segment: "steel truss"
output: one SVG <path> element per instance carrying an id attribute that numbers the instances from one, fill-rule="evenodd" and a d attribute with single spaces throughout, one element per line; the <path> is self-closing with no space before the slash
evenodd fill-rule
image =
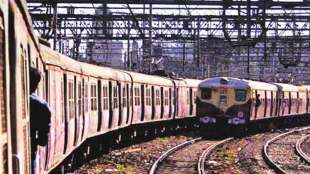
<path id="1" fill-rule="evenodd" d="M 143 45 L 143 57 L 145 62 L 149 62 L 154 55 L 151 43 L 159 43 L 166 41 L 177 43 L 187 42 L 192 44 L 195 63 L 199 66 L 203 58 L 203 49 L 208 49 L 205 43 L 217 38 L 222 39 L 227 50 L 246 49 L 263 49 L 263 55 L 258 61 L 265 62 L 268 55 L 268 50 L 276 48 L 282 50 L 291 45 L 292 51 L 283 51 L 278 56 L 281 63 L 286 66 L 296 66 L 303 61 L 302 55 L 291 57 L 287 55 L 298 55 L 290 52 L 308 49 L 310 38 L 310 2 L 275 2 L 271 0 L 260 0 L 256 1 L 244 0 L 228 0 L 218 1 L 196 0 L 78 0 L 28 0 L 28 5 L 33 21 L 33 25 L 43 38 L 52 41 L 54 49 L 75 58 L 83 57 L 87 48 L 87 43 L 96 42 L 100 40 L 122 40 L 127 42 L 129 53 L 131 41 L 141 41 Z M 131 67 L 130 57 L 128 53 L 126 64 L 127 68 Z M 250 64 L 249 54 L 240 56 L 248 59 Z M 248 67 L 248 74 L 251 74 Z M 303 66 L 308 63 L 303 62 Z"/>

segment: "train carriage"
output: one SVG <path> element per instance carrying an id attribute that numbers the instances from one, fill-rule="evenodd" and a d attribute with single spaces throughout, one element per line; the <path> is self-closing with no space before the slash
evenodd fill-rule
<path id="1" fill-rule="evenodd" d="M 203 128 L 207 125 L 219 125 L 228 127 L 229 125 L 243 127 L 242 125 L 246 125 L 258 121 L 265 121 L 274 119 L 277 117 L 287 117 L 298 120 L 297 115 L 304 116 L 307 112 L 307 107 L 309 98 L 306 87 L 287 84 L 277 83 L 273 84 L 269 83 L 226 77 L 220 77 L 216 78 L 212 78 L 204 81 L 199 84 L 198 98 L 197 103 L 197 115 Z M 290 116 L 296 116 L 294 117 L 289 117 Z"/>
<path id="2" fill-rule="evenodd" d="M 187 92 L 186 82 L 184 80 L 178 79 L 180 80 L 174 80 L 174 81 L 176 85 L 174 98 L 175 102 L 175 118 L 184 118 L 186 113 L 185 114 L 186 110 L 187 96 L 186 90 Z"/>
<path id="3" fill-rule="evenodd" d="M 25 1 L 19 0 L 1 0 L 0 5 L 0 69 L 3 73 L 0 73 L 0 107 L 0 126 L 1 130 L 0 137 L 1 141 L 0 146 L 0 161 L 3 165 L 0 169 L 1 173 L 30 173 L 30 158 L 28 82 L 28 75 L 29 65 L 38 69 L 42 72 L 42 79 L 36 92 L 40 97 L 47 100 L 52 112 L 51 125 L 48 146 L 38 148 L 37 168 L 39 173 L 46 173 L 50 171 L 68 157 L 73 158 L 70 154 L 83 143 L 94 137 L 96 138 L 107 134 L 108 139 L 113 138 L 110 134 L 121 135 L 128 130 L 130 140 L 132 136 L 131 128 L 143 128 L 136 129 L 141 136 L 145 135 L 145 128 L 155 127 L 154 132 L 162 131 L 168 123 L 178 128 L 184 123 L 198 115 L 201 123 L 206 124 L 223 123 L 238 126 L 257 120 L 270 120 L 276 117 L 282 117 L 305 114 L 310 112 L 310 86 L 299 87 L 285 84 L 271 84 L 225 77 L 214 78 L 206 80 L 198 86 L 199 80 L 187 79 L 172 79 L 119 70 L 91 65 L 79 62 L 62 55 L 39 43 L 33 33 L 29 16 L 26 10 Z M 86 146 L 88 148 L 94 143 L 102 144 L 107 142 L 96 142 Z"/>
<path id="4" fill-rule="evenodd" d="M 170 108 L 175 107 L 171 105 L 171 98 L 168 98 L 170 92 L 174 87 L 172 80 L 162 77 L 153 76 L 132 72 L 127 72 L 131 77 L 133 81 L 133 118 L 132 123 L 135 124 L 154 121 L 159 120 L 166 120 L 170 118 L 171 113 Z"/>
<path id="5" fill-rule="evenodd" d="M 247 94 L 249 96 L 250 100 L 249 104 L 251 109 L 245 113 L 249 114 L 249 120 L 258 120 L 273 117 L 271 116 L 276 116 L 276 98 L 278 91 L 278 89 L 276 85 L 271 84 L 263 82 L 260 82 L 248 80 L 243 80 L 249 84 L 246 84 L 250 87 L 247 89 L 251 91 Z M 235 97 L 237 100 L 237 95 L 238 91 L 235 91 L 236 96 Z"/>
<path id="6" fill-rule="evenodd" d="M 184 79 L 187 85 L 186 100 L 187 100 L 186 105 L 187 110 L 186 115 L 189 116 L 193 117 L 196 116 L 196 96 L 198 88 L 198 86 L 201 81 L 202 80 L 190 79 Z"/>
<path id="7" fill-rule="evenodd" d="M 9 63 L 10 71 L 10 91 L 7 93 L 10 99 L 10 123 L 9 121 L 10 129 L 10 144 L 8 148 L 12 158 L 8 160 L 11 169 L 12 166 L 13 173 L 30 173 L 30 136 L 29 99 L 28 74 L 29 66 L 35 62 L 34 66 L 43 69 L 38 41 L 36 37 L 33 33 L 30 17 L 27 11 L 27 7 L 25 1 L 15 0 L 17 1 L 1 1 L 1 9 L 6 8 L 8 15 L 8 23 L 6 35 L 11 39 L 6 41 L 8 41 L 9 53 L 6 55 L 10 57 L 10 65 Z M 44 75 L 37 92 L 42 98 L 46 98 L 45 88 L 46 88 Z M 45 154 L 44 149 L 39 149 L 38 155 Z"/>
<path id="8" fill-rule="evenodd" d="M 1 155 L 0 160 L 1 167 L 0 168 L 0 173 L 12 173 L 11 167 L 9 167 L 9 163 L 10 163 L 8 154 L 11 149 L 9 142 L 10 142 L 10 127 L 8 123 L 10 123 L 9 110 L 9 83 L 9 78 L 8 45 L 9 47 L 8 40 L 8 0 L 2 0 L 0 3 L 0 72 L 0 128 L 0 151 Z"/>
<path id="9" fill-rule="evenodd" d="M 231 125 L 245 124 L 251 120 L 256 120 L 265 118 L 270 117 L 274 110 L 272 110 L 271 104 L 274 104 L 273 96 L 277 93 L 278 88 L 274 85 L 262 82 L 258 82 L 246 80 L 242 80 L 234 78 L 224 77 L 219 77 L 206 80 L 199 84 L 198 98 L 197 105 L 197 115 L 200 119 L 200 122 L 207 124 L 213 124 L 215 123 Z"/>
<path id="10" fill-rule="evenodd" d="M 295 115 L 300 113 L 302 111 L 299 109 L 301 104 L 302 107 L 303 103 L 301 102 L 306 102 L 306 99 L 301 99 L 301 97 L 306 97 L 306 95 L 304 95 L 306 91 L 301 87 L 295 86 L 295 85 L 279 83 L 274 83 L 278 86 L 279 90 L 279 99 L 280 107 L 279 114 L 280 116 Z"/>

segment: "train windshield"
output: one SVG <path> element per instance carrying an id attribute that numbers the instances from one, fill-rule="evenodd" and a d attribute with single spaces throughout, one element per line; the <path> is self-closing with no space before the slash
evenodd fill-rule
<path id="1" fill-rule="evenodd" d="M 207 99 L 207 100 L 211 99 L 212 93 L 212 89 L 210 88 L 202 88 L 201 91 L 201 98 L 203 99 Z"/>
<path id="2" fill-rule="evenodd" d="M 242 89 L 235 89 L 235 100 L 237 101 L 241 101 L 241 102 L 246 100 L 246 90 Z"/>

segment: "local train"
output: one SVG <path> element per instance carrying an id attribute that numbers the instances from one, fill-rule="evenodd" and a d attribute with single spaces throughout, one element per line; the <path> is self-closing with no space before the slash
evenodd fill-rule
<path id="1" fill-rule="evenodd" d="M 188 79 L 178 79 L 144 74 L 97 66 L 76 61 L 52 50 L 37 38 L 33 31 L 30 17 L 24 0 L 0 0 L 0 71 L 0 123 L 0 163 L 0 173 L 31 173 L 29 120 L 29 67 L 34 67 L 42 73 L 42 78 L 36 93 L 48 102 L 52 113 L 48 146 L 38 148 L 37 168 L 37 173 L 48 173 L 69 157 L 78 147 L 94 137 L 98 137 L 109 134 L 119 141 L 123 139 L 130 139 L 146 133 L 154 133 L 165 130 L 167 124 L 177 128 L 195 119 L 196 111 L 195 96 L 200 80 Z M 97 141 L 86 145 L 81 155 L 87 154 L 99 147 L 95 145 L 107 143 Z M 152 132 L 151 128 L 155 128 L 155 132 Z"/>
<path id="2" fill-rule="evenodd" d="M 230 127 L 244 127 L 249 124 L 261 121 L 268 121 L 286 117 L 291 118 L 294 116 L 294 120 L 309 118 L 310 108 L 310 86 L 298 86 L 280 83 L 268 83 L 242 79 L 227 77 L 217 77 L 204 80 L 199 85 L 197 93 L 197 116 L 199 120 L 201 129 L 208 128 L 213 126 Z"/>

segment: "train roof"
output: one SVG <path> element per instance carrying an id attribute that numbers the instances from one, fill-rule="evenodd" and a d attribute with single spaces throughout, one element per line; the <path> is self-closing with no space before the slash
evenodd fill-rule
<path id="1" fill-rule="evenodd" d="M 268 83 L 255 81 L 249 80 L 240 79 L 231 77 L 216 77 L 214 78 L 208 79 L 201 82 L 199 85 L 200 88 L 216 88 L 223 85 L 227 85 L 236 88 L 243 89 L 247 89 L 252 88 L 250 89 L 265 90 L 277 90 L 277 86 Z"/>
<path id="2" fill-rule="evenodd" d="M 291 84 L 277 83 L 273 83 L 276 85 L 283 91 L 293 91 L 298 92 L 300 90 L 299 87 L 300 86 L 296 86 Z"/>
<path id="3" fill-rule="evenodd" d="M 124 72 L 128 74 L 132 77 L 134 82 L 140 83 L 144 83 L 156 85 L 162 85 L 169 86 L 173 85 L 172 80 L 167 78 L 153 75 L 150 75 L 134 72 L 121 70 Z"/>
<path id="4" fill-rule="evenodd" d="M 47 64 L 48 64 L 61 67 L 61 68 L 69 71 L 91 76 L 99 78 L 110 79 L 115 79 L 125 81 L 131 81 L 129 75 L 121 71 L 116 70 L 111 68 L 94 65 L 77 61 L 59 53 L 41 44 L 41 48 L 43 57 L 43 61 Z"/>
<path id="5" fill-rule="evenodd" d="M 192 87 L 197 87 L 201 80 L 189 79 L 173 80 L 168 78 L 154 75 L 149 75 L 140 73 L 121 70 L 114 69 L 112 68 L 99 66 L 91 64 L 80 62 L 70 58 L 57 52 L 46 46 L 41 44 L 40 48 L 42 51 L 43 60 L 45 64 L 53 65 L 60 67 L 65 70 L 77 73 L 91 76 L 99 78 L 109 79 L 113 79 L 131 82 L 131 78 L 136 82 L 140 83 L 144 83 L 156 85 L 161 85 L 170 86 L 174 85 L 172 81 L 181 86 L 185 86 L 188 85 Z"/>
<path id="6" fill-rule="evenodd" d="M 227 85 L 234 87 L 242 88 L 246 89 L 248 88 L 247 83 L 239 79 L 230 77 L 214 77 L 216 78 L 212 78 L 204 80 L 200 83 L 199 82 L 199 87 L 202 88 L 216 88 L 223 85 L 223 83 L 227 83 Z"/>
<path id="7" fill-rule="evenodd" d="M 277 91 L 278 89 L 276 85 L 264 82 L 255 81 L 249 80 L 244 80 L 247 81 L 250 88 L 257 90 L 266 90 Z"/>
<path id="8" fill-rule="evenodd" d="M 303 85 L 303 87 L 305 87 L 309 92 L 310 90 L 310 85 Z"/>
<path id="9" fill-rule="evenodd" d="M 41 44 L 40 47 L 42 55 L 42 58 L 45 64 L 53 65 L 58 66 L 66 70 L 69 70 L 74 72 L 81 73 L 82 71 L 82 67 L 74 60 L 55 51 L 48 47 Z"/>
<path id="10" fill-rule="evenodd" d="M 184 80 L 187 84 L 188 87 L 196 87 L 196 89 L 201 81 L 202 83 L 202 80 L 194 79 L 184 79 Z"/>

